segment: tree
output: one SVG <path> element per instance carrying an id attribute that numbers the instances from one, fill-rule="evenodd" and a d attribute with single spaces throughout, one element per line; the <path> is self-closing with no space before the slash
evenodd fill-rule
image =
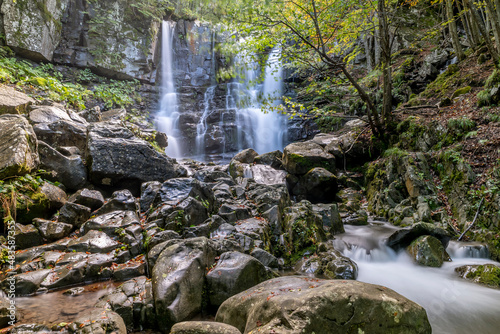
<path id="1" fill-rule="evenodd" d="M 346 80 L 355 90 L 366 106 L 368 121 L 374 135 L 383 140 L 387 140 L 387 130 L 391 120 L 392 104 L 392 87 L 391 56 L 392 42 L 390 30 L 390 18 L 387 8 L 387 0 L 361 2 L 353 0 L 342 1 L 336 0 L 280 0 L 276 1 L 262 0 L 242 0 L 234 6 L 229 20 L 237 23 L 241 33 L 254 37 L 246 40 L 255 50 L 261 51 L 280 44 L 283 49 L 283 57 L 297 66 L 305 66 L 326 78 Z M 360 40 L 362 35 L 377 30 L 380 41 L 381 51 L 381 67 L 383 74 L 383 84 L 384 100 L 380 111 L 365 87 L 360 84 L 351 63 L 361 50 Z"/>

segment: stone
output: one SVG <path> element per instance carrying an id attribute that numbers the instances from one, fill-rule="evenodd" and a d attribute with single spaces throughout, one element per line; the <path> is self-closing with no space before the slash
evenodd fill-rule
<path id="1" fill-rule="evenodd" d="M 143 182 L 152 181 L 164 181 L 176 176 L 176 172 L 174 168 L 174 161 L 165 155 L 159 153 L 149 144 L 145 141 L 134 136 L 132 132 L 119 126 L 106 123 L 97 123 L 90 126 L 87 147 L 88 166 L 89 170 L 90 180 L 95 183 L 100 185 L 116 187 L 118 186 L 129 189 L 138 189 Z"/>
<path id="2" fill-rule="evenodd" d="M 103 195 L 97 190 L 90 190 L 86 188 L 79 190 L 69 198 L 69 201 L 78 204 L 85 206 L 89 208 L 93 211 L 97 210 L 103 205 L 105 201 Z"/>
<path id="3" fill-rule="evenodd" d="M 258 155 L 258 153 L 254 150 L 250 148 L 249 148 L 240 152 L 234 156 L 232 160 L 238 161 L 242 163 L 252 164 L 254 161 L 255 157 L 259 156 Z"/>
<path id="4" fill-rule="evenodd" d="M 43 240 L 39 232 L 35 227 L 35 226 L 31 224 L 27 225 L 23 225 L 16 222 L 14 231 L 16 231 L 14 235 L 16 242 L 16 249 L 24 249 L 36 246 L 43 244 Z"/>
<path id="5" fill-rule="evenodd" d="M 246 205 L 234 204 L 225 203 L 219 208 L 218 215 L 220 216 L 228 222 L 233 223 L 237 221 L 247 219 L 253 216 L 250 208 Z"/>
<path id="6" fill-rule="evenodd" d="M 127 334 L 127 331 L 124 320 L 116 313 L 112 311 L 101 308 L 90 308 L 90 309 L 77 317 L 70 325 L 70 332 L 77 334 L 99 333 L 106 334 L 104 333 Z"/>
<path id="7" fill-rule="evenodd" d="M 472 282 L 488 286 L 489 287 L 499 289 L 500 287 L 500 267 L 495 264 L 484 264 L 480 265 L 466 265 L 455 268 L 455 272 L 462 278 Z"/>
<path id="8" fill-rule="evenodd" d="M 424 266 L 437 267 L 441 267 L 444 261 L 451 261 L 451 259 L 440 240 L 434 237 L 430 236 L 421 236 L 414 240 L 407 249 L 409 253 L 412 257 L 416 263 Z"/>
<path id="9" fill-rule="evenodd" d="M 357 278 L 358 268 L 355 262 L 344 256 L 330 245 L 326 243 L 320 243 L 317 248 L 316 254 L 300 261 L 295 267 L 297 271 L 303 274 L 312 274 L 318 278 L 337 279 L 347 279 L 354 280 Z"/>
<path id="10" fill-rule="evenodd" d="M 26 113 L 28 108 L 32 104 L 36 101 L 27 95 L 16 90 L 15 89 L 5 85 L 0 85 L 0 115 L 5 114 L 22 114 Z"/>
<path id="11" fill-rule="evenodd" d="M 407 247 L 416 239 L 421 236 L 425 235 L 429 235 L 434 237 L 438 239 L 442 244 L 445 249 L 448 245 L 449 241 L 451 237 L 448 232 L 430 223 L 419 222 L 415 224 L 410 227 L 399 230 L 395 232 L 387 239 L 386 244 L 390 247 L 396 250 Z"/>
<path id="12" fill-rule="evenodd" d="M 260 262 L 251 256 L 237 252 L 226 252 L 221 255 L 216 265 L 206 276 L 208 287 L 210 304 L 216 308 L 222 304 L 225 300 L 234 295 L 252 287 L 264 281 L 268 278 L 265 266 Z"/>
<path id="13" fill-rule="evenodd" d="M 50 241 L 53 241 L 61 239 L 69 235 L 73 228 L 73 225 L 60 222 L 55 222 L 37 218 L 33 221 L 38 230 L 43 238 Z"/>
<path id="14" fill-rule="evenodd" d="M 135 224 L 140 225 L 139 217 L 135 211 L 111 211 L 111 212 L 96 216 L 88 220 L 82 225 L 81 230 L 85 233 L 91 230 L 98 230 L 103 232 L 112 237 L 118 234 L 122 234 L 127 233 L 123 230 Z"/>
<path id="15" fill-rule="evenodd" d="M 431 333 L 431 327 L 427 318 L 426 312 L 422 307 L 391 290 L 381 286 L 355 281 L 331 280 L 314 279 L 309 277 L 291 276 L 287 276 L 269 280 L 230 298 L 221 305 L 216 316 L 216 321 L 230 324 L 245 333 L 256 331 L 264 333 L 326 333 L 330 334 L 357 333 Z"/>
<path id="16" fill-rule="evenodd" d="M 85 206 L 79 204 L 73 203 L 68 201 L 59 211 L 58 221 L 64 223 L 70 224 L 78 229 L 86 221 L 90 218 L 91 213 L 91 209 Z"/>
<path id="17" fill-rule="evenodd" d="M 66 111 L 60 108 L 53 106 L 40 105 L 31 107 L 31 111 L 29 113 L 29 121 L 35 124 L 40 123 L 53 123 L 62 120 L 71 122 L 72 120 Z"/>
<path id="18" fill-rule="evenodd" d="M 168 139 L 167 134 L 157 131 L 155 137 L 155 142 L 162 148 L 167 148 L 168 146 Z"/>
<path id="19" fill-rule="evenodd" d="M 160 182 L 156 181 L 149 181 L 151 182 L 146 182 L 141 185 L 140 209 L 141 212 L 145 212 L 149 209 L 150 209 L 154 201 L 154 200 L 162 185 Z"/>
<path id="20" fill-rule="evenodd" d="M 2 328 L 7 327 L 9 322 L 14 321 L 18 318 L 16 316 L 14 313 L 12 318 L 10 315 L 11 315 L 10 309 L 11 308 L 11 300 L 5 297 L 3 297 L 0 293 L 0 328 Z M 14 311 L 15 313 L 15 308 Z"/>
<path id="21" fill-rule="evenodd" d="M 68 198 L 66 192 L 60 188 L 54 185 L 47 182 L 44 182 L 40 188 L 40 192 L 44 194 L 47 198 L 49 201 L 49 205 L 51 209 L 59 209 L 66 203 Z"/>
<path id="22" fill-rule="evenodd" d="M 337 177 L 332 173 L 325 169 L 320 167 L 317 167 L 312 169 L 299 179 L 298 183 L 292 190 L 293 194 L 297 195 L 314 203 L 329 203 L 335 200 L 338 187 L 337 182 Z"/>
<path id="23" fill-rule="evenodd" d="M 329 153 L 325 152 L 321 146 L 311 140 L 306 142 L 293 143 L 285 147 L 283 154 L 283 164 L 285 168 L 290 174 L 299 175 L 305 174 L 315 167 L 322 167 L 334 174 L 336 170 L 335 163 L 335 157 Z"/>
<path id="24" fill-rule="evenodd" d="M 76 155 L 67 157 L 62 154 L 44 142 L 39 140 L 38 144 L 38 148 L 40 159 L 40 167 L 51 173 L 50 178 L 63 184 L 68 190 L 76 190 L 84 186 L 87 181 L 87 169 L 80 155 Z"/>
<path id="25" fill-rule="evenodd" d="M 14 275 L 16 288 L 16 296 L 24 296 L 32 294 L 36 292 L 45 278 L 51 271 L 50 269 L 43 269 L 41 270 L 31 271 Z M 4 279 L 1 284 L 5 291 L 8 289 L 7 285 L 8 281 Z"/>
<path id="26" fill-rule="evenodd" d="M 5 114 L 0 116 L 0 179 L 17 175 L 23 175 L 37 168 L 39 164 L 37 138 L 31 126 L 25 118 L 19 115 Z"/>
<path id="27" fill-rule="evenodd" d="M 52 123 L 39 123 L 34 125 L 33 128 L 38 140 L 42 141 L 54 148 L 73 146 L 77 147 L 81 152 L 85 151 L 87 136 L 87 125 L 78 122 L 63 120 L 62 119 Z"/>
<path id="28" fill-rule="evenodd" d="M 254 158 L 254 162 L 257 164 L 261 164 L 270 166 L 275 169 L 283 169 L 283 164 L 281 160 L 283 156 L 282 152 L 278 150 L 270 152 L 259 155 Z"/>
<path id="29" fill-rule="evenodd" d="M 95 106 L 95 107 L 88 109 L 85 110 L 77 114 L 88 122 L 93 123 L 102 121 L 102 117 L 101 110 L 99 106 Z"/>
<path id="30" fill-rule="evenodd" d="M 273 255 L 266 251 L 257 247 L 255 248 L 254 248 L 250 254 L 252 256 L 262 263 L 264 266 L 273 268 L 277 268 L 279 265 L 278 259 Z"/>
<path id="31" fill-rule="evenodd" d="M 170 334 L 242 334 L 239 330 L 233 326 L 221 323 L 214 322 L 210 321 L 189 321 L 175 324 L 171 329 Z"/>
<path id="32" fill-rule="evenodd" d="M 124 190 L 115 191 L 105 204 L 100 207 L 94 214 L 96 215 L 100 215 L 114 211 L 122 210 L 123 211 L 130 211 L 139 212 L 139 206 L 136 199 L 131 192 L 127 189 Z"/>
<path id="33" fill-rule="evenodd" d="M 121 247 L 121 244 L 113 240 L 103 232 L 101 231 L 90 230 L 88 233 L 81 237 L 70 241 L 67 246 L 68 251 L 84 252 L 97 253 L 107 253 Z"/>
<path id="34" fill-rule="evenodd" d="M 158 324 L 163 331 L 167 332 L 174 324 L 188 319 L 201 311 L 202 307 L 205 276 L 205 270 L 211 266 L 214 262 L 216 253 L 213 242 L 208 239 L 201 237 L 186 240 L 166 248 L 162 251 L 152 271 L 153 293 Z"/>

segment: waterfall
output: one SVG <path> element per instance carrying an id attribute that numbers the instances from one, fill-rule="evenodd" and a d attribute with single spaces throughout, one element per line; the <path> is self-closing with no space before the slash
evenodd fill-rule
<path id="1" fill-rule="evenodd" d="M 177 100 L 177 95 L 174 82 L 173 69 L 173 39 L 175 22 L 162 21 L 162 39 L 161 54 L 162 58 L 161 71 L 162 80 L 161 89 L 160 109 L 157 115 L 156 121 L 158 130 L 167 134 L 168 138 L 168 146 L 165 151 L 167 155 L 174 157 L 180 157 L 182 153 L 178 142 L 180 135 L 179 124 L 179 116 Z"/>

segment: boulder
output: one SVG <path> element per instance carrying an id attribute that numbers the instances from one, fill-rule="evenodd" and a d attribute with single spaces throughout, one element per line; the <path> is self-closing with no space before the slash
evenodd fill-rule
<path id="1" fill-rule="evenodd" d="M 31 107 L 31 111 L 29 113 L 29 121 L 35 124 L 42 123 L 53 123 L 62 120 L 71 122 L 72 120 L 68 113 L 64 110 L 56 106 L 40 105 Z"/>
<path id="2" fill-rule="evenodd" d="M 323 334 L 366 333 L 431 333 L 431 327 L 427 318 L 426 312 L 422 307 L 391 290 L 381 286 L 355 281 L 331 280 L 325 280 L 296 276 L 287 276 L 269 280 L 230 298 L 221 305 L 214 320 L 235 326 L 243 333 L 255 332 L 270 333 L 310 333 Z"/>
<path id="3" fill-rule="evenodd" d="M 191 321 L 187 322 L 183 322 L 175 324 L 171 329 L 170 334 L 242 334 L 239 330 L 233 326 L 226 324 L 209 321 Z"/>
<path id="4" fill-rule="evenodd" d="M 282 152 L 278 150 L 274 151 L 259 155 L 254 158 L 254 163 L 257 164 L 267 165 L 273 167 L 271 168 L 279 169 L 283 169 L 283 164 L 281 160 L 283 156 Z"/>
<path id="5" fill-rule="evenodd" d="M 251 164 L 255 161 L 254 160 L 258 155 L 258 153 L 254 150 L 250 148 L 249 148 L 240 152 L 234 156 L 232 160 L 237 161 L 242 163 Z"/>
<path id="6" fill-rule="evenodd" d="M 124 320 L 116 313 L 112 311 L 101 308 L 90 308 L 90 309 L 77 317 L 70 325 L 70 331 L 75 334 L 104 333 L 127 334 L 127 332 Z"/>
<path id="7" fill-rule="evenodd" d="M 265 266 L 257 260 L 251 256 L 237 252 L 226 252 L 220 256 L 219 260 L 215 266 L 207 275 L 207 280 L 210 304 L 216 308 L 224 302 L 225 300 L 234 295 L 252 287 L 264 281 L 268 278 Z"/>
<path id="8" fill-rule="evenodd" d="M 99 191 L 95 190 L 90 190 L 86 188 L 79 190 L 69 198 L 69 201 L 78 204 L 85 206 L 89 208 L 93 211 L 99 209 L 105 202 L 103 195 Z"/>
<path id="9" fill-rule="evenodd" d="M 140 206 L 140 210 L 141 212 L 145 212 L 149 209 L 150 209 L 153 203 L 156 196 L 162 185 L 160 182 L 156 181 L 151 181 L 142 184 L 141 187 Z"/>
<path id="10" fill-rule="evenodd" d="M 26 113 L 29 106 L 36 101 L 24 93 L 19 92 L 13 88 L 4 85 L 0 85 L 0 115 L 5 114 L 22 114 Z"/>
<path id="11" fill-rule="evenodd" d="M 27 225 L 23 225 L 16 222 L 14 232 L 15 230 L 16 249 L 24 249 L 36 246 L 43 244 L 43 240 L 39 232 L 35 227 L 35 226 L 31 224 Z"/>
<path id="12" fill-rule="evenodd" d="M 107 253 L 112 251 L 117 248 L 121 247 L 121 244 L 113 240 L 103 232 L 101 231 L 90 230 L 88 233 L 81 237 L 70 241 L 67 246 L 67 251 L 98 253 Z"/>
<path id="13" fill-rule="evenodd" d="M 264 266 L 273 268 L 277 268 L 279 265 L 278 259 L 273 255 L 266 251 L 257 247 L 252 250 L 252 251 L 250 255 L 252 256 L 262 263 Z"/>
<path id="14" fill-rule="evenodd" d="M 40 158 L 40 166 L 47 171 L 51 172 L 50 176 L 52 180 L 60 182 L 69 190 L 76 190 L 84 186 L 87 180 L 87 170 L 80 155 L 75 155 L 68 157 L 65 156 L 47 144 L 42 141 L 38 141 L 38 150 Z"/>
<path id="15" fill-rule="evenodd" d="M 437 238 L 430 236 L 421 236 L 414 240 L 407 249 L 409 253 L 412 257 L 416 263 L 424 266 L 437 267 L 441 267 L 444 261 L 451 261 L 450 257 L 443 246 L 443 244 Z"/>
<path id="16" fill-rule="evenodd" d="M 396 250 L 408 247 L 413 241 L 421 236 L 425 235 L 429 235 L 434 237 L 438 239 L 442 244 L 445 249 L 448 245 L 449 241 L 452 237 L 446 231 L 430 223 L 419 222 L 415 224 L 410 227 L 399 230 L 393 233 L 388 239 L 386 243 L 388 246 Z"/>
<path id="17" fill-rule="evenodd" d="M 8 327 L 8 323 L 14 320 L 15 321 L 17 317 L 16 318 L 15 313 L 12 318 L 11 319 L 11 314 L 10 310 L 11 306 L 11 301 L 7 298 L 2 296 L 1 292 L 0 294 L 0 328 Z M 232 332 L 227 332 L 230 333 Z M 14 311 L 15 312 L 15 308 Z"/>
<path id="18" fill-rule="evenodd" d="M 23 296 L 32 294 L 36 292 L 45 278 L 52 271 L 49 269 L 42 269 L 18 274 L 14 276 L 15 280 L 16 290 L 16 296 Z M 4 290 L 8 290 L 8 281 L 4 280 L 1 284 Z"/>
<path id="19" fill-rule="evenodd" d="M 483 265 L 466 265 L 455 268 L 455 271 L 461 278 L 493 288 L 500 289 L 500 267 L 495 264 L 485 264 Z"/>
<path id="20" fill-rule="evenodd" d="M 120 210 L 125 211 L 131 211 L 138 212 L 139 208 L 138 203 L 136 199 L 128 189 L 123 190 L 115 191 L 105 204 L 100 207 L 94 214 L 96 215 L 100 215 L 114 211 Z"/>
<path id="21" fill-rule="evenodd" d="M 97 230 L 102 231 L 109 236 L 113 236 L 122 234 L 126 234 L 125 229 L 133 225 L 140 225 L 139 217 L 135 211 L 113 211 L 95 217 L 88 220 L 83 224 L 81 230 L 86 233 L 91 230 Z"/>
<path id="22" fill-rule="evenodd" d="M 73 228 L 73 225 L 59 222 L 50 221 L 38 218 L 33 221 L 35 226 L 37 227 L 40 234 L 45 240 L 53 241 L 61 239 L 69 235 Z"/>
<path id="23" fill-rule="evenodd" d="M 285 168 L 290 174 L 299 175 L 305 174 L 313 168 L 318 167 L 322 167 L 331 172 L 331 173 L 335 173 L 336 170 L 335 165 L 335 157 L 329 153 L 325 152 L 321 146 L 312 141 L 293 143 L 285 147 L 283 154 L 283 164 Z"/>
<path id="24" fill-rule="evenodd" d="M 320 167 L 317 167 L 312 169 L 299 179 L 298 183 L 292 190 L 293 194 L 298 196 L 301 198 L 306 199 L 314 203 L 329 203 L 335 200 L 338 187 L 337 184 L 337 177 L 332 173 L 325 169 Z"/>
<path id="25" fill-rule="evenodd" d="M 49 201 L 49 205 L 51 209 L 59 209 L 66 203 L 68 198 L 66 192 L 60 188 L 54 185 L 47 182 L 44 182 L 40 188 L 40 192 L 44 194 L 47 198 Z"/>
<path id="26" fill-rule="evenodd" d="M 67 0 L 62 1 L 54 0 L 44 0 L 40 6 L 37 1 L 18 2 L 14 1 L 4 1 L 1 7 L 1 12 L 3 15 L 3 28 L 6 44 L 23 57 L 37 61 L 51 62 L 53 58 L 53 54 L 61 39 L 61 24 L 60 19 L 68 3 Z"/>
<path id="27" fill-rule="evenodd" d="M 138 189 L 143 182 L 152 181 L 163 181 L 170 178 L 175 177 L 176 173 L 174 166 L 174 161 L 165 155 L 159 153 L 149 144 L 145 141 L 134 136 L 132 132 L 116 125 L 96 123 L 90 126 L 87 145 L 87 152 L 89 172 L 91 181 L 97 184 L 114 187 L 119 186 L 123 188 L 134 189 Z"/>
<path id="28" fill-rule="evenodd" d="M 37 150 L 37 138 L 31 126 L 25 118 L 19 115 L 5 114 L 0 116 L 0 180 L 10 176 L 19 175 L 23 175 L 37 168 L 39 163 L 39 158 Z"/>
<path id="29" fill-rule="evenodd" d="M 210 267 L 214 262 L 216 253 L 213 242 L 208 239 L 201 237 L 186 240 L 172 245 L 163 250 L 157 260 L 152 271 L 153 293 L 156 311 L 159 327 L 164 331 L 168 331 L 175 323 L 187 320 L 201 311 L 203 302 L 203 294 L 206 269 Z"/>
<path id="30" fill-rule="evenodd" d="M 38 139 L 55 148 L 64 147 L 75 146 L 82 152 L 84 152 L 87 139 L 87 124 L 78 123 L 72 120 L 68 121 L 62 119 L 52 123 L 38 123 L 33 126 L 34 131 Z"/>
<path id="31" fill-rule="evenodd" d="M 64 223 L 70 224 L 78 229 L 86 221 L 90 218 L 91 213 L 91 209 L 85 206 L 79 204 L 73 203 L 68 201 L 59 211 L 58 221 Z"/>

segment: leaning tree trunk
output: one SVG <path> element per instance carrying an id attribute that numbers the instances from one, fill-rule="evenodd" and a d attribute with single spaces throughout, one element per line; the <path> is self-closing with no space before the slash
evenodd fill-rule
<path id="1" fill-rule="evenodd" d="M 392 51 L 391 44 L 391 39 L 387 19 L 387 15 L 385 3 L 385 0 L 379 0 L 378 3 L 379 29 L 380 34 L 381 56 L 381 63 L 383 71 L 383 99 L 382 120 L 386 128 L 389 126 L 392 120 L 392 79 L 391 56 Z"/>
<path id="2" fill-rule="evenodd" d="M 453 11 L 453 4 L 452 0 L 446 0 L 446 11 L 449 24 L 448 25 L 453 47 L 455 51 L 455 53 L 459 61 L 465 59 L 465 55 L 460 44 L 460 43 L 457 31 L 457 26 L 455 21 L 455 17 Z"/>

